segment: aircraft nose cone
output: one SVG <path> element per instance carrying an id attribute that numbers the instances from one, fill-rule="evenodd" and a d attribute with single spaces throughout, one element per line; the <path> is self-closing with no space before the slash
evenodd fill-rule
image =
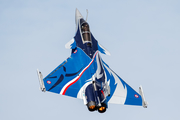
<path id="1" fill-rule="evenodd" d="M 78 20 L 82 18 L 83 18 L 83 17 L 77 8 L 76 7 L 75 19 L 76 27 L 78 24 Z"/>

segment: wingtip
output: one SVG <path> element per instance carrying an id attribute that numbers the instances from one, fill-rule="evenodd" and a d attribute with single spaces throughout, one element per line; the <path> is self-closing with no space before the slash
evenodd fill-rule
<path id="1" fill-rule="evenodd" d="M 139 92 L 142 98 L 142 105 L 145 109 L 146 107 L 147 109 L 148 103 L 145 99 L 142 87 L 140 84 L 139 91 Z"/>
<path id="2" fill-rule="evenodd" d="M 42 73 L 37 69 L 37 73 L 40 85 L 40 89 L 42 92 L 46 92 L 46 90 L 43 79 Z"/>

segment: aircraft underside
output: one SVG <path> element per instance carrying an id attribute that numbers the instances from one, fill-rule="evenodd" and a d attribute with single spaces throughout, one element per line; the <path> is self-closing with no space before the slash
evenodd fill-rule
<path id="1" fill-rule="evenodd" d="M 96 111 L 96 110 L 100 113 L 104 113 L 108 107 L 108 103 L 122 104 L 127 105 L 133 105 L 147 107 L 147 103 L 145 100 L 143 92 L 142 87 L 139 88 L 139 93 L 137 92 L 131 87 L 123 80 L 104 62 L 100 56 L 100 53 L 107 55 L 110 55 L 109 51 L 99 44 L 92 34 L 90 30 L 89 24 L 83 18 L 79 11 L 76 8 L 76 33 L 73 39 L 68 42 L 65 47 L 72 50 L 70 57 L 63 62 L 43 79 L 42 73 L 38 69 L 38 75 L 40 83 L 40 87 L 43 92 L 47 91 L 76 98 L 82 99 L 84 103 L 87 107 L 89 111 Z"/>

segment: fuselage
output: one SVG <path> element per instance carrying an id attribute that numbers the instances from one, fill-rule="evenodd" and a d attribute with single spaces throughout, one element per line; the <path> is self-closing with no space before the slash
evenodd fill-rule
<path id="1" fill-rule="evenodd" d="M 105 86 L 105 75 L 101 59 L 99 54 L 98 53 L 98 44 L 97 40 L 93 37 L 92 33 L 91 33 L 89 24 L 84 20 L 82 16 L 78 10 L 76 10 L 76 33 L 74 39 L 76 43 L 76 48 L 72 49 L 72 53 L 74 53 L 75 50 L 76 52 L 77 47 L 83 50 L 86 54 L 86 55 L 92 59 L 94 59 L 95 63 L 91 65 L 93 66 L 96 62 L 96 66 L 95 66 L 97 69 L 98 70 L 91 72 L 96 74 L 92 77 L 92 83 L 87 86 L 85 92 L 87 102 L 87 106 L 90 111 L 93 111 L 98 109 L 99 112 L 103 112 L 106 111 L 107 106 L 106 103 L 106 96 L 104 95 L 103 86 L 104 84 Z M 83 57 L 82 59 L 84 59 Z"/>

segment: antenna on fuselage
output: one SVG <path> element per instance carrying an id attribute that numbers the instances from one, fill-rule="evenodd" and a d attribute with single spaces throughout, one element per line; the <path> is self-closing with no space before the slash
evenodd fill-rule
<path id="1" fill-rule="evenodd" d="M 88 9 L 85 10 L 87 11 L 86 21 L 87 23 L 88 13 Z"/>

